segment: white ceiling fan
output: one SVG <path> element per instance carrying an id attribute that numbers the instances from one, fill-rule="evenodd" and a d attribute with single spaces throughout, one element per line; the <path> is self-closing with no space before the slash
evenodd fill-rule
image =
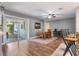
<path id="1" fill-rule="evenodd" d="M 55 8 L 57 9 L 52 9 L 47 11 L 39 10 L 39 11 L 43 12 L 40 17 L 44 17 L 50 19 L 54 19 L 58 16 L 64 15 L 63 13 L 62 15 L 63 8 Z"/>

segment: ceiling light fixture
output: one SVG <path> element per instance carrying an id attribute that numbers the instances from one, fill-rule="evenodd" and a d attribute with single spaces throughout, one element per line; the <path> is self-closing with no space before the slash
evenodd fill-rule
<path id="1" fill-rule="evenodd" d="M 52 17 L 50 13 L 48 16 L 48 19 L 51 19 Z"/>
<path id="2" fill-rule="evenodd" d="M 48 17 L 48 19 L 52 19 L 56 17 L 55 14 L 49 14 Z"/>

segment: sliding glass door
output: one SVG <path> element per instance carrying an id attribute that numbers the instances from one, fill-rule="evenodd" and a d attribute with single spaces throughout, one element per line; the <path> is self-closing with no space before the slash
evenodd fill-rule
<path id="1" fill-rule="evenodd" d="M 25 21 L 23 20 L 19 21 L 21 20 L 15 20 L 15 21 L 11 19 L 7 19 L 6 17 L 6 40 L 5 38 L 6 43 L 14 42 L 18 40 L 25 40 L 26 38 L 26 33 L 25 28 L 26 30 L 25 25 Z"/>

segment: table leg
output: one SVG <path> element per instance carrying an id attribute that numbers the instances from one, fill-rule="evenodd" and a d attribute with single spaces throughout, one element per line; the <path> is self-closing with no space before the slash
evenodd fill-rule
<path id="1" fill-rule="evenodd" d="M 63 55 L 64 57 L 65 55 L 68 51 L 69 51 L 72 57 L 73 55 L 76 56 L 77 56 L 76 51 L 76 47 L 75 42 L 70 42 L 72 43 L 66 44 L 66 49 Z M 72 46 L 73 46 L 73 47 L 72 48 Z"/>

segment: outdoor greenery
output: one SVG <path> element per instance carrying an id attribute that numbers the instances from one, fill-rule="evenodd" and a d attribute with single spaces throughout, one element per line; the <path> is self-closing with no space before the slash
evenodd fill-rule
<path id="1" fill-rule="evenodd" d="M 13 33 L 14 29 L 14 25 L 13 24 L 9 24 L 7 25 L 9 33 Z"/>

